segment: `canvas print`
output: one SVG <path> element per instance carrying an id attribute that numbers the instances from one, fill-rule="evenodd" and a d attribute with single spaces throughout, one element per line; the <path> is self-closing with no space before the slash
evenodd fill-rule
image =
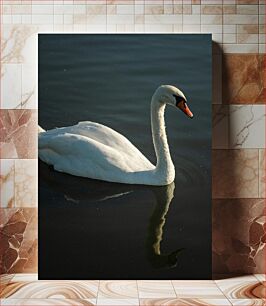
<path id="1" fill-rule="evenodd" d="M 212 52 L 211 35 L 195 34 L 39 34 L 38 43 L 38 81 L 39 115 L 38 149 L 39 159 L 39 279 L 211 279 L 211 56 Z"/>

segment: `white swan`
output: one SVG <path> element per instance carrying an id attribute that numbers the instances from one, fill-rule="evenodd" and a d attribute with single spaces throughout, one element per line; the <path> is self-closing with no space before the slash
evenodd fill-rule
<path id="1" fill-rule="evenodd" d="M 157 159 L 157 163 L 155 167 L 129 140 L 119 133 L 108 127 L 94 122 L 86 121 L 73 126 L 58 128 L 47 131 L 40 128 L 38 137 L 39 143 L 39 158 L 46 163 L 53 166 L 55 170 L 78 176 L 112 182 L 131 184 L 139 184 L 160 186 L 170 184 L 175 179 L 175 169 L 170 155 L 165 128 L 164 116 L 165 104 L 176 106 L 180 109 L 188 116 L 192 119 L 193 115 L 186 104 L 186 98 L 182 92 L 174 86 L 166 85 L 162 85 L 157 89 L 152 97 L 151 104 L 151 121 L 153 141 Z"/>

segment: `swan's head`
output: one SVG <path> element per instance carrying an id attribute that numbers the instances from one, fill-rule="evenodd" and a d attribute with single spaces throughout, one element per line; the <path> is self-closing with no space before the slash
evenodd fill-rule
<path id="1" fill-rule="evenodd" d="M 187 104 L 187 100 L 185 96 L 181 90 L 173 86 L 169 85 L 162 85 L 156 90 L 155 94 L 156 98 L 161 102 L 167 104 L 177 107 L 190 118 L 193 118 L 193 115 L 189 108 Z"/>

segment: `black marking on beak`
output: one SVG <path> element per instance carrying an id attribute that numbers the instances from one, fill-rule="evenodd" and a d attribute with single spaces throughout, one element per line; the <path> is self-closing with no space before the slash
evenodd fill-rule
<path id="1" fill-rule="evenodd" d="M 177 107 L 179 103 L 182 102 L 186 102 L 184 98 L 180 96 L 174 95 L 173 94 L 174 98 L 175 96 L 176 104 Z"/>

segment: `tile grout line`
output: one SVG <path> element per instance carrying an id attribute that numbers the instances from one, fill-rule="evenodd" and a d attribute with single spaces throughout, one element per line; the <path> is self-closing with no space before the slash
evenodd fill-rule
<path id="1" fill-rule="evenodd" d="M 213 281 L 215 285 L 221 293 L 222 293 L 225 298 L 225 300 L 226 298 L 231 305 L 232 305 L 232 304 L 229 299 L 224 293 L 220 287 L 218 285 L 214 279 Z"/>
<path id="2" fill-rule="evenodd" d="M 136 281 L 137 292 L 138 298 L 138 303 L 140 306 L 140 300 L 139 291 L 138 284 L 138 280 L 134 280 Z"/>
<path id="3" fill-rule="evenodd" d="M 174 290 L 175 294 L 178 300 L 180 298 L 178 294 L 177 293 L 177 292 L 173 283 L 173 280 L 171 280 L 171 283 Z"/>

